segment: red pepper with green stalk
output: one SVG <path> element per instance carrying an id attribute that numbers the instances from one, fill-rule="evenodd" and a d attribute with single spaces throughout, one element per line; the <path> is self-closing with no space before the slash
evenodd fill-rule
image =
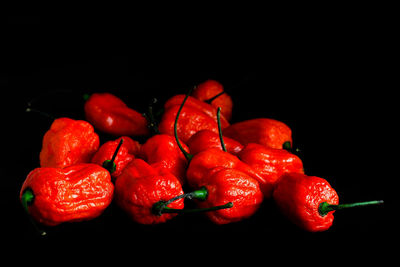
<path id="1" fill-rule="evenodd" d="M 165 109 L 158 127 L 159 132 L 168 135 L 174 136 L 175 120 L 177 116 L 178 110 L 180 110 L 180 122 L 177 127 L 177 130 L 179 134 L 179 138 L 185 143 L 189 140 L 189 138 L 199 131 L 207 129 L 212 131 L 218 134 L 217 121 L 217 109 L 209 104 L 201 101 L 193 97 L 182 95 L 176 95 L 167 100 L 164 106 Z M 229 126 L 229 122 L 225 118 L 221 117 L 221 122 L 222 128 Z M 185 98 L 188 104 L 183 108 L 179 107 Z"/>
<path id="2" fill-rule="evenodd" d="M 188 140 L 187 144 L 189 148 L 191 154 L 195 155 L 201 152 L 210 148 L 216 148 L 222 150 L 221 142 L 219 134 L 209 130 L 201 130 L 195 134 Z M 243 145 L 237 141 L 231 138 L 227 137 L 223 137 L 224 144 L 227 151 L 228 152 L 234 155 L 236 155 L 243 149 Z"/>
<path id="3" fill-rule="evenodd" d="M 221 112 L 223 116 L 229 121 L 231 119 L 232 115 L 233 102 L 231 97 L 224 90 L 223 85 L 219 82 L 215 80 L 209 79 L 197 85 L 193 92 L 192 96 L 215 107 L 216 108 L 221 107 Z"/>
<path id="4" fill-rule="evenodd" d="M 113 179 L 117 177 L 121 174 L 123 169 L 138 155 L 140 147 L 139 143 L 126 136 L 119 138 L 115 140 L 108 141 L 102 145 L 94 155 L 91 160 L 92 163 L 95 163 L 107 169 L 110 173 Z"/>
<path id="5" fill-rule="evenodd" d="M 172 174 L 164 169 L 156 169 L 141 159 L 134 159 L 123 171 L 121 175 L 117 178 L 115 185 L 115 198 L 117 205 L 129 215 L 133 221 L 142 224 L 156 224 L 163 223 L 174 218 L 178 213 L 203 212 L 213 210 L 229 208 L 231 204 L 203 209 L 184 209 L 184 199 L 189 194 L 184 194 L 182 187 L 178 179 Z M 204 192 L 200 191 L 190 194 L 194 197 L 204 197 Z"/>
<path id="6" fill-rule="evenodd" d="M 63 168 L 43 167 L 34 169 L 29 173 L 20 190 L 20 200 L 27 213 L 37 222 L 43 225 L 50 226 L 54 226 L 66 222 L 74 222 L 88 220 L 95 218 L 101 215 L 111 202 L 113 198 L 114 188 L 109 172 L 96 164 L 86 163 L 82 163 Z"/>
<path id="7" fill-rule="evenodd" d="M 339 198 L 337 193 L 325 179 L 314 176 L 309 176 L 299 173 L 286 173 L 280 177 L 276 184 L 273 194 L 273 199 L 282 213 L 293 223 L 305 231 L 315 232 L 328 230 L 332 226 L 334 218 L 333 214 L 336 210 L 361 206 L 382 204 L 383 200 L 375 201 L 361 202 L 349 204 L 339 204 Z"/>
<path id="8" fill-rule="evenodd" d="M 194 197 L 190 194 L 190 198 L 200 198 L 199 205 L 200 207 L 209 209 L 217 206 L 225 208 L 206 212 L 211 221 L 217 224 L 224 224 L 239 221 L 252 215 L 256 212 L 263 200 L 263 195 L 258 182 L 250 175 L 257 175 L 250 167 L 243 163 L 236 157 L 227 152 L 215 148 L 209 149 L 193 156 L 185 151 L 180 143 L 177 127 L 180 113 L 190 92 L 182 102 L 180 108 L 177 113 L 174 130 L 176 141 L 189 162 L 189 167 L 187 171 L 187 178 L 191 186 L 198 189 L 193 192 L 204 192 L 198 195 L 207 197 Z M 222 126 L 218 123 L 219 128 Z M 218 108 L 218 116 L 220 110 Z"/>
<path id="9" fill-rule="evenodd" d="M 291 149 L 292 145 L 292 133 L 290 128 L 284 123 L 280 121 L 274 119 L 266 118 L 257 118 L 243 121 L 232 124 L 224 129 L 223 130 L 223 135 L 231 138 L 236 140 L 242 144 L 242 145 L 246 145 L 250 143 L 255 143 L 263 145 L 267 147 L 281 149 Z"/>

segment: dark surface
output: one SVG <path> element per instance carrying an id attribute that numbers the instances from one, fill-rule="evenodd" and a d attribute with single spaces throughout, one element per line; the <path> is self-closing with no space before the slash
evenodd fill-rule
<path id="1" fill-rule="evenodd" d="M 237 32 L 222 39 L 227 43 L 221 43 L 218 27 L 211 39 L 216 45 L 207 42 L 203 45 L 188 39 L 176 46 L 170 40 L 175 38 L 163 28 L 158 32 L 146 32 L 155 39 L 143 44 L 135 27 L 120 28 L 124 21 L 94 26 L 85 19 L 71 21 L 64 18 L 36 17 L 10 17 L 8 21 L 7 45 L 1 71 L 3 136 L 1 173 L 3 184 L 1 188 L 3 234 L 10 250 L 25 248 L 39 259 L 44 256 L 62 254 L 63 248 L 73 255 L 100 248 L 113 257 L 123 254 L 134 258 L 147 257 L 168 262 L 167 254 L 195 259 L 207 254 L 218 256 L 216 260 L 222 262 L 244 258 L 257 260 L 275 258 L 285 262 L 293 259 L 284 255 L 296 255 L 301 258 L 316 257 L 323 251 L 332 260 L 351 255 L 348 260 L 384 258 L 391 253 L 391 240 L 399 237 L 399 220 L 395 206 L 398 201 L 395 196 L 398 177 L 396 157 L 388 153 L 397 150 L 396 93 L 389 82 L 394 72 L 388 65 L 390 59 L 388 50 L 382 49 L 390 43 L 390 35 L 369 27 L 358 27 L 356 34 L 348 26 L 324 27 L 325 35 L 319 31 L 295 35 L 270 43 L 268 47 L 254 47 L 257 39 L 249 39 L 253 32 L 244 31 L 247 46 L 233 46 L 231 42 L 242 37 Z M 136 110 L 144 112 L 149 101 L 155 96 L 161 103 L 175 94 L 185 93 L 191 87 L 207 79 L 215 79 L 221 82 L 234 101 L 233 122 L 258 117 L 274 118 L 285 122 L 293 131 L 294 145 L 300 148 L 306 173 L 326 178 L 336 190 L 342 203 L 384 199 L 385 205 L 378 207 L 366 207 L 336 212 L 333 226 L 324 233 L 308 233 L 298 229 L 281 216 L 271 200 L 266 200 L 255 216 L 240 222 L 221 226 L 213 225 L 202 215 L 179 216 L 163 225 L 146 226 L 135 224 L 113 204 L 99 218 L 88 222 L 65 224 L 49 229 L 46 238 L 39 237 L 18 201 L 19 190 L 27 174 L 38 165 L 42 138 L 52 121 L 35 113 L 25 113 L 27 103 L 56 117 L 65 116 L 84 120 L 82 94 L 103 91 L 114 93 Z M 200 32 L 196 40 L 204 38 L 204 32 Z M 109 137 L 101 135 L 102 143 Z"/>

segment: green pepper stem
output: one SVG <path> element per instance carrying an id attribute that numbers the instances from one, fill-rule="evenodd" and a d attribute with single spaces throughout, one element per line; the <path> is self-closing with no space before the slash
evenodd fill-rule
<path id="1" fill-rule="evenodd" d="M 222 128 L 221 125 L 220 115 L 221 111 L 221 107 L 218 107 L 217 112 L 217 119 L 219 135 L 220 140 L 222 149 L 224 152 L 228 152 L 227 151 L 225 144 L 223 140 Z"/>
<path id="2" fill-rule="evenodd" d="M 167 207 L 163 207 L 165 208 L 161 211 L 162 215 L 164 213 L 192 213 L 203 212 L 207 212 L 219 210 L 224 209 L 231 208 L 233 207 L 233 203 L 231 202 L 229 202 L 223 205 L 207 208 L 189 209 L 175 209 Z"/>
<path id="3" fill-rule="evenodd" d="M 328 202 L 323 202 L 319 205 L 319 209 L 318 209 L 321 216 L 325 216 L 326 215 L 330 212 L 335 210 L 339 210 L 341 209 L 357 207 L 361 206 L 374 205 L 382 204 L 385 202 L 382 200 L 378 200 L 374 201 L 360 202 L 345 204 L 340 204 L 336 205 L 327 203 Z"/>
<path id="4" fill-rule="evenodd" d="M 195 87 L 189 90 L 181 104 L 180 108 L 179 108 L 175 119 L 174 128 L 174 135 L 179 148 L 182 152 L 187 160 L 190 161 L 193 157 L 194 156 L 186 151 L 185 150 L 179 140 L 177 130 L 178 119 L 185 103 L 188 98 L 191 94 Z"/>
<path id="5" fill-rule="evenodd" d="M 226 93 L 224 92 L 226 91 L 223 91 L 221 92 L 209 99 L 203 101 L 209 104 L 213 103 L 211 102 L 213 101 L 220 96 Z"/>
<path id="6" fill-rule="evenodd" d="M 44 236 L 48 234 L 43 230 L 39 229 L 39 228 L 30 215 L 29 208 L 29 206 L 33 204 L 35 197 L 35 196 L 32 189 L 30 188 L 26 188 L 23 193 L 21 197 L 21 202 L 24 209 L 36 231 L 38 232 L 40 236 Z"/>
<path id="7" fill-rule="evenodd" d="M 153 214 L 160 216 L 165 213 L 186 213 L 205 212 L 212 211 L 229 208 L 233 207 L 233 203 L 229 202 L 223 205 L 206 208 L 196 209 L 175 209 L 167 207 L 168 205 L 177 200 L 182 198 L 189 199 L 197 199 L 201 201 L 205 201 L 208 196 L 208 192 L 207 188 L 203 186 L 199 189 L 194 191 L 177 196 L 167 201 L 159 201 L 153 205 L 152 210 Z"/>
<path id="8" fill-rule="evenodd" d="M 116 166 L 115 162 L 116 156 L 117 156 L 121 146 L 122 146 L 123 142 L 123 138 L 121 138 L 121 139 L 111 159 L 112 160 L 105 160 L 103 163 L 103 167 L 109 171 L 111 173 L 115 172 L 116 170 Z"/>

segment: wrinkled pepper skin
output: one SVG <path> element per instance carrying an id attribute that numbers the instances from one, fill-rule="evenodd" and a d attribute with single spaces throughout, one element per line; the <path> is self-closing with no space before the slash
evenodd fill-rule
<path id="1" fill-rule="evenodd" d="M 201 185 L 206 187 L 208 194 L 206 201 L 199 201 L 198 204 L 200 208 L 207 208 L 224 204 L 228 202 L 233 202 L 233 207 L 231 208 L 208 212 L 206 214 L 211 221 L 217 224 L 225 224 L 239 221 L 247 218 L 253 215 L 258 209 L 263 200 L 263 195 L 257 181 L 246 174 L 236 169 L 216 168 L 210 172 L 203 181 Z"/>
<path id="2" fill-rule="evenodd" d="M 180 141 L 181 139 L 185 144 L 196 132 L 207 129 L 212 131 L 218 134 L 218 128 L 217 124 L 214 119 L 210 117 L 206 114 L 200 110 L 185 106 L 182 110 L 179 117 L 179 121 L 177 126 L 177 130 Z M 174 129 L 175 119 L 180 107 L 181 106 L 175 105 L 165 111 L 158 126 L 160 133 L 169 135 L 174 136 Z"/>
<path id="3" fill-rule="evenodd" d="M 206 150 L 210 148 L 216 148 L 222 150 L 221 142 L 220 139 L 219 134 L 209 130 L 202 130 L 193 135 L 188 141 L 187 144 L 189 148 L 191 154 L 195 155 L 202 151 Z M 227 137 L 223 137 L 224 144 L 228 152 L 234 155 L 236 155 L 243 149 L 243 145 L 237 141 L 231 138 Z"/>
<path id="4" fill-rule="evenodd" d="M 160 216 L 153 213 L 152 210 L 154 204 L 160 201 L 166 201 L 179 195 L 184 194 L 179 180 L 175 176 L 169 173 L 159 174 L 148 165 L 141 159 L 135 159 L 128 167 L 124 169 L 123 173 L 117 178 L 115 186 L 115 198 L 117 205 L 129 215 L 132 219 L 134 221 L 141 224 L 157 224 L 166 222 L 176 216 L 178 214 L 163 214 Z M 183 199 L 180 199 L 168 205 L 169 208 L 179 209 L 183 209 L 184 205 Z"/>
<path id="5" fill-rule="evenodd" d="M 37 168 L 30 172 L 23 184 L 20 193 L 20 200 L 26 189 L 32 190 L 34 195 L 33 203 L 28 207 L 28 211 L 34 220 L 44 225 L 53 226 L 66 222 L 72 222 L 90 220 L 101 215 L 103 211 L 107 208 L 113 199 L 114 187 L 109 172 L 96 164 L 85 163 L 83 164 L 77 164 L 63 169 L 59 168 Z"/>
<path id="6" fill-rule="evenodd" d="M 235 169 L 244 173 L 256 180 L 260 183 L 261 190 L 263 191 L 267 189 L 269 190 L 270 185 L 268 183 L 259 173 L 250 166 L 242 161 L 237 157 L 229 153 L 216 148 L 212 148 L 201 152 L 194 156 L 190 162 L 189 166 L 187 170 L 186 175 L 187 181 L 190 187 L 197 188 L 204 184 L 203 180 L 207 179 L 207 175 L 209 175 L 211 170 L 217 167 L 229 168 L 230 169 Z"/>
<path id="7" fill-rule="evenodd" d="M 68 118 L 59 118 L 54 120 L 49 130 L 45 134 L 42 141 L 42 146 L 39 157 L 40 157 L 40 166 L 45 167 L 64 168 L 79 163 L 88 163 L 99 147 L 100 142 L 99 137 L 94 131 L 93 126 L 88 122 L 81 120 L 75 120 Z"/>
<path id="8" fill-rule="evenodd" d="M 128 107 L 121 99 L 114 95 L 109 93 L 93 93 L 85 103 L 84 108 L 86 119 L 97 129 L 105 133 L 117 136 L 145 136 L 149 134 L 148 123 L 146 118 L 140 113 L 133 109 Z"/>
<path id="9" fill-rule="evenodd" d="M 119 149 L 114 162 L 116 165 L 115 171 L 111 173 L 112 179 L 118 177 L 122 172 L 122 171 L 135 157 L 134 153 L 138 154 L 138 147 L 139 145 L 137 141 L 135 141 L 128 137 L 124 136 L 117 139 L 113 141 L 108 141 L 102 145 L 94 155 L 91 160 L 91 162 L 102 166 L 105 161 L 111 159 L 122 138 L 123 142 Z"/>
<path id="10" fill-rule="evenodd" d="M 331 211 L 323 217 L 319 212 L 319 205 L 324 202 L 335 205 L 339 204 L 339 198 L 336 192 L 326 180 L 320 177 L 310 176 L 298 173 L 288 173 L 281 176 L 277 182 L 273 194 L 273 198 L 278 207 L 287 218 L 302 229 L 312 232 L 324 231 L 331 227 L 334 218 L 333 213 L 335 211 Z"/>
<path id="11" fill-rule="evenodd" d="M 171 173 L 178 178 L 181 183 L 184 184 L 186 175 L 186 170 L 188 162 L 184 155 L 177 144 L 175 138 L 172 136 L 164 134 L 158 134 L 160 135 L 155 135 L 147 140 L 141 147 L 140 153 L 139 157 L 143 159 L 148 163 L 154 168 L 158 169 L 162 169 L 166 171 Z M 190 154 L 189 149 L 185 144 L 181 142 L 184 149 Z"/>
<path id="12" fill-rule="evenodd" d="M 244 147 L 237 156 L 238 156 L 240 160 L 246 163 L 261 175 L 267 182 L 264 187 L 264 194 L 266 198 L 271 197 L 274 186 L 279 177 L 285 173 L 291 172 L 298 173 L 304 173 L 302 160 L 297 156 L 283 149 L 269 148 L 259 144 L 251 143 Z"/>
<path id="13" fill-rule="evenodd" d="M 280 121 L 272 119 L 266 118 L 255 118 L 257 119 L 252 119 L 235 123 L 224 129 L 223 130 L 223 135 L 231 138 L 236 140 L 243 145 L 251 143 L 255 143 L 263 145 L 269 147 L 278 149 L 282 149 L 285 142 L 290 142 L 292 145 L 292 131 L 287 125 Z"/>
<path id="14" fill-rule="evenodd" d="M 192 96 L 202 101 L 206 101 L 225 91 L 223 85 L 219 82 L 215 80 L 209 79 L 199 84 L 193 91 Z M 226 92 L 220 95 L 211 102 L 211 105 L 216 108 L 221 107 L 221 112 L 224 117 L 230 122 L 232 116 L 233 102 L 231 97 Z"/>
<path id="15" fill-rule="evenodd" d="M 214 119 L 215 122 L 217 122 L 217 111 L 218 107 L 215 107 L 209 104 L 199 100 L 191 96 L 189 96 L 186 101 L 185 103 L 185 107 L 190 107 L 194 109 L 198 110 L 209 116 L 210 118 Z M 168 109 L 175 106 L 180 106 L 186 96 L 187 95 L 179 94 L 168 99 L 164 105 L 164 109 Z M 227 119 L 223 116 L 223 110 L 221 106 L 221 113 L 222 113 L 220 118 L 221 122 L 221 126 L 223 129 L 230 125 L 230 124 Z"/>
<path id="16" fill-rule="evenodd" d="M 178 135 L 181 140 L 186 143 L 189 139 L 192 136 L 199 131 L 207 129 L 212 131 L 218 134 L 217 113 L 217 109 L 214 107 L 193 97 L 188 96 L 185 105 L 182 109 L 177 127 Z M 184 95 L 175 95 L 166 102 L 164 106 L 165 110 L 158 126 L 160 133 L 174 136 L 174 126 L 176 117 L 182 103 L 186 96 Z M 221 128 L 224 129 L 230 125 L 228 121 L 221 115 Z"/>

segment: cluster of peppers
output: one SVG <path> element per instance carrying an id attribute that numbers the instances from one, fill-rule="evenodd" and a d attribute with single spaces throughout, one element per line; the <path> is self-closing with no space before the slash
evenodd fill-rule
<path id="1" fill-rule="evenodd" d="M 338 195 L 325 179 L 305 174 L 302 160 L 292 152 L 292 141 L 291 130 L 285 123 L 269 118 L 257 118 L 230 124 L 233 101 L 218 81 L 208 80 L 192 88 L 189 93 L 173 96 L 164 103 L 163 113 L 159 122 L 155 122 L 151 113 L 146 116 L 129 107 L 118 97 L 109 93 L 94 93 L 87 98 L 84 107 L 86 120 L 76 120 L 69 118 L 56 118 L 44 136 L 40 156 L 40 166 L 29 173 L 20 191 L 21 203 L 34 222 L 47 226 L 54 226 L 61 223 L 88 220 L 98 217 L 113 201 L 137 223 L 146 224 L 163 223 L 184 212 L 204 212 L 213 223 L 224 224 L 242 220 L 253 215 L 265 199 L 272 199 L 284 215 L 301 228 L 311 232 L 328 230 L 332 224 L 334 211 L 341 208 L 382 203 L 382 201 L 374 201 L 340 205 Z M 94 129 L 117 137 L 100 145 L 100 140 Z M 192 209 L 185 208 L 185 200 L 194 200 L 198 208 Z M 146 135 L 146 141 L 141 144 L 133 138 Z M 185 193 L 187 187 L 192 191 Z"/>

